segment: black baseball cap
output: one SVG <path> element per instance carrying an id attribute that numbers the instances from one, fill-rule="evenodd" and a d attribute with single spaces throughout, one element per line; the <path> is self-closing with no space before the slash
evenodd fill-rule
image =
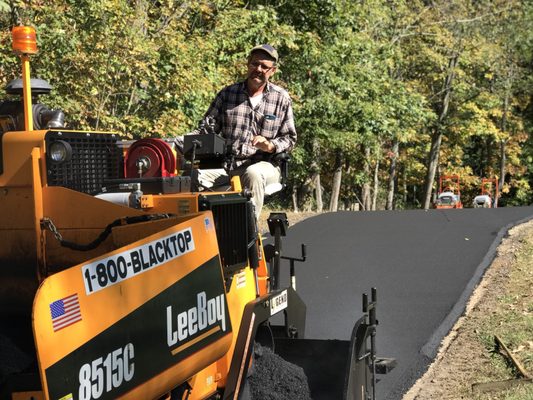
<path id="1" fill-rule="evenodd" d="M 268 44 L 263 44 L 255 46 L 250 52 L 250 56 L 253 52 L 258 51 L 262 51 L 266 53 L 271 56 L 274 60 L 276 62 L 277 62 L 279 57 L 278 54 L 277 50 L 272 46 Z"/>

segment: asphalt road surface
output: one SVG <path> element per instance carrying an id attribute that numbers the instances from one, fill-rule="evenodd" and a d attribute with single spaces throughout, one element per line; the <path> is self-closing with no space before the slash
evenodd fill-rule
<path id="1" fill-rule="evenodd" d="M 307 244 L 307 262 L 296 264 L 297 290 L 307 305 L 306 338 L 327 338 L 348 339 L 355 320 L 361 316 L 362 293 L 370 293 L 371 287 L 376 287 L 378 300 L 377 313 L 379 323 L 377 335 L 377 356 L 396 357 L 398 365 L 389 375 L 379 376 L 380 381 L 377 386 L 377 398 L 381 400 L 399 399 L 425 371 L 436 354 L 441 341 L 464 310 L 467 300 L 495 255 L 497 246 L 511 227 L 533 218 L 533 206 L 493 209 L 431 210 L 326 213 L 306 220 L 290 228 L 283 244 L 283 255 L 299 257 L 301 243 Z M 287 284 L 288 264 L 282 264 L 282 284 Z"/>

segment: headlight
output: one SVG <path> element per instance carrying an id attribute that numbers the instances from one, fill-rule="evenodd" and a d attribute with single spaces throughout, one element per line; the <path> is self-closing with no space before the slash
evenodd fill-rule
<path id="1" fill-rule="evenodd" d="M 53 162 L 60 163 L 71 160 L 72 155 L 72 149 L 71 145 L 67 142 L 60 140 L 52 142 L 49 148 L 49 157 Z"/>

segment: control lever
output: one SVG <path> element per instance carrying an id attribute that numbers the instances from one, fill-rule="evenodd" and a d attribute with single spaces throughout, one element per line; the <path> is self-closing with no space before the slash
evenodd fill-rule
<path id="1" fill-rule="evenodd" d="M 285 256 L 281 256 L 281 259 L 285 259 L 290 261 L 290 276 L 291 286 L 295 291 L 296 289 L 296 283 L 295 268 L 294 263 L 297 262 L 305 262 L 306 260 L 306 246 L 305 244 L 301 244 L 301 257 L 299 258 Z"/>
<path id="2" fill-rule="evenodd" d="M 271 213 L 267 221 L 270 233 L 274 238 L 274 245 L 269 245 L 265 246 L 265 257 L 267 252 L 269 255 L 268 259 L 272 260 L 272 270 L 270 275 L 272 289 L 277 290 L 279 287 L 279 280 L 281 259 L 285 259 L 290 261 L 290 273 L 291 287 L 296 291 L 295 265 L 294 267 L 294 262 L 304 262 L 306 259 L 306 245 L 302 243 L 301 252 L 301 258 L 282 256 L 282 242 L 281 237 L 286 235 L 286 231 L 289 225 L 286 213 Z"/>

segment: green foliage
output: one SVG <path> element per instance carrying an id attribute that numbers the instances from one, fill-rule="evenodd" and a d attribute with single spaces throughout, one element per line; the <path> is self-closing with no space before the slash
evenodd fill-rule
<path id="1" fill-rule="evenodd" d="M 398 187 L 397 197 L 405 208 L 416 206 L 424 177 L 432 131 L 438 126 L 444 135 L 439 158 L 439 170 L 462 171 L 464 182 L 474 182 L 482 176 L 498 176 L 500 143 L 506 143 L 506 174 L 504 200 L 509 204 L 525 204 L 533 200 L 533 147 L 530 134 L 533 128 L 532 84 L 533 8 L 528 2 L 500 0 L 494 2 L 377 0 L 349 2 L 338 0 L 283 1 L 201 0 L 179 1 L 120 0 L 51 0 L 30 2 L 14 1 L 14 12 L 21 22 L 36 27 L 40 53 L 32 58 L 32 76 L 47 79 L 56 90 L 42 102 L 65 111 L 69 127 L 121 131 L 128 137 L 179 135 L 194 129 L 218 90 L 243 77 L 247 52 L 258 43 L 268 42 L 278 48 L 282 60 L 274 80 L 292 94 L 299 140 L 291 162 L 291 181 L 296 187 L 308 182 L 312 174 L 321 172 L 326 198 L 331 187 L 336 151 L 342 151 L 344 175 L 340 201 L 359 197 L 362 185 L 374 179 L 367 169 L 379 163 L 379 180 L 387 182 L 392 142 L 399 142 Z M 19 62 L 10 52 L 9 28 L 13 22 L 6 1 L 0 0 L 0 39 L 4 45 L 0 57 L 0 85 L 4 85 L 20 74 Z M 453 88 L 446 119 L 438 122 L 443 106 L 443 84 L 453 71 Z M 458 55 L 458 64 L 450 71 L 449 60 Z M 469 190 L 475 196 L 475 185 Z"/>

